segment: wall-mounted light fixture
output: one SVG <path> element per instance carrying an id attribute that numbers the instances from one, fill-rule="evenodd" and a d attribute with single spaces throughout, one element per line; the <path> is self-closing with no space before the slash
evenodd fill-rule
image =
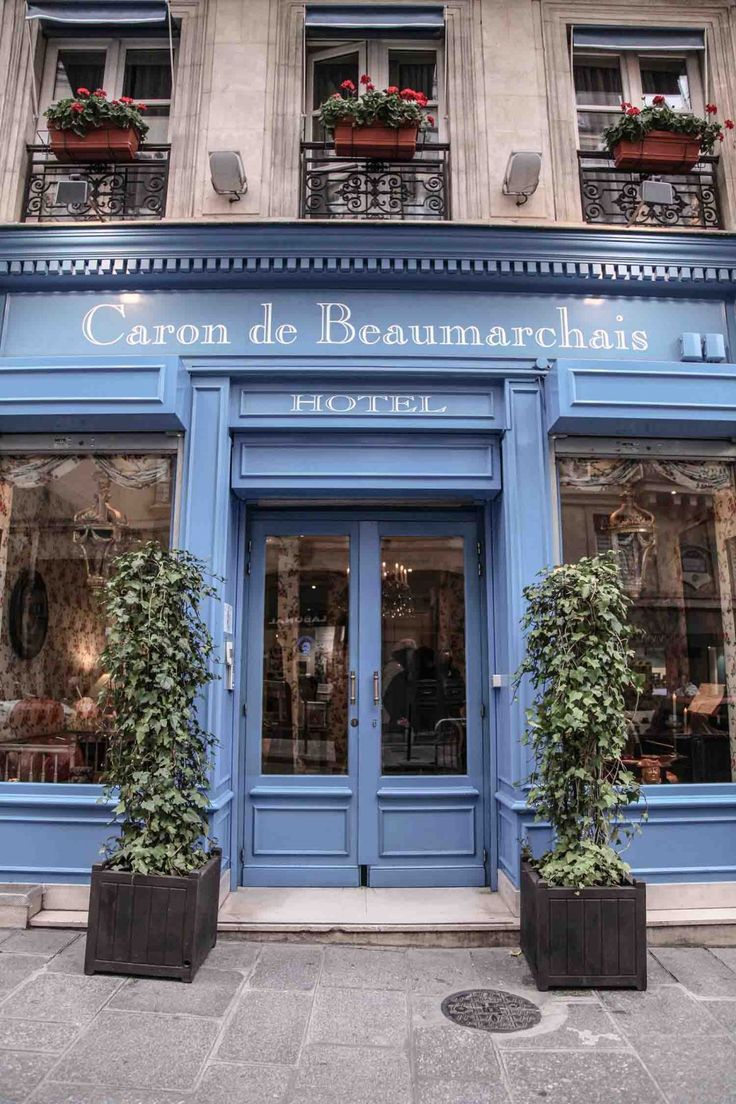
<path id="1" fill-rule="evenodd" d="M 504 195 L 515 196 L 517 206 L 524 204 L 537 189 L 541 171 L 542 153 L 534 151 L 515 151 L 510 154 L 502 189 Z"/>
<path id="2" fill-rule="evenodd" d="M 641 202 L 649 206 L 660 205 L 671 205 L 674 201 L 674 188 L 671 183 L 655 178 L 650 178 L 642 181 L 639 187 L 639 193 Z"/>
<path id="3" fill-rule="evenodd" d="M 238 201 L 247 192 L 248 186 L 244 166 L 240 153 L 236 151 L 214 151 L 209 153 L 209 162 L 212 187 L 218 195 L 227 196 L 231 203 Z"/>

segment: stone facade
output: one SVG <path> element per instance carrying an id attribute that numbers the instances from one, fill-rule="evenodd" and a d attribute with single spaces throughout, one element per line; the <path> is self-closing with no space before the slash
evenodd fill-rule
<path id="1" fill-rule="evenodd" d="M 454 0 L 446 6 L 446 132 L 451 148 L 452 215 L 455 221 L 536 224 L 581 222 L 576 150 L 577 143 L 567 28 L 590 22 L 639 27 L 703 27 L 707 33 L 705 98 L 717 101 L 722 117 L 736 113 L 736 82 L 731 61 L 736 50 L 736 14 L 731 0 L 660 0 L 643 8 L 636 0 L 620 0 L 602 5 L 582 0 Z M 172 0 L 171 11 L 180 26 L 176 81 L 171 122 L 171 168 L 166 216 L 171 219 L 289 219 L 299 215 L 299 146 L 303 123 L 305 65 L 304 4 L 291 0 Z M 11 223 L 19 218 L 27 143 L 38 141 L 36 119 L 46 43 L 35 22 L 25 21 L 26 0 L 4 0 L 0 5 L 0 175 L 0 219 Z M 543 163 L 539 189 L 522 207 L 501 191 L 509 153 L 519 149 L 542 151 Z M 236 205 L 212 191 L 208 168 L 209 150 L 240 150 L 248 177 L 248 192 Z M 718 171 L 724 229 L 733 228 L 736 151 L 731 140 L 724 144 Z"/>

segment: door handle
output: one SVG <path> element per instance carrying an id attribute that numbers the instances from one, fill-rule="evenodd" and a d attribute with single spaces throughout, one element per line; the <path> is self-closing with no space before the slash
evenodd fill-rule
<path id="1" fill-rule="evenodd" d="M 379 673 L 377 670 L 373 672 L 373 700 L 376 705 L 380 703 Z"/>
<path id="2" fill-rule="evenodd" d="M 351 671 L 349 675 L 349 701 L 351 705 L 356 705 L 356 675 L 355 671 Z"/>

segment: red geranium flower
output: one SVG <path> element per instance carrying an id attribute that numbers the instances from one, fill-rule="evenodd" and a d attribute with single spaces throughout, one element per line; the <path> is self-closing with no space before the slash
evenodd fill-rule
<path id="1" fill-rule="evenodd" d="M 360 84 L 367 86 L 367 85 L 371 84 L 371 79 L 369 75 L 363 74 L 360 78 Z"/>
<path id="2" fill-rule="evenodd" d="M 654 96 L 652 101 L 653 105 L 658 106 L 666 103 L 666 99 L 664 95 L 659 94 Z"/>
<path id="3" fill-rule="evenodd" d="M 132 97 L 126 96 L 122 96 L 119 98 L 119 102 L 125 104 L 129 104 L 134 102 Z"/>
<path id="4" fill-rule="evenodd" d="M 409 88 L 404 88 L 406 89 L 401 90 L 399 94 L 402 99 L 410 100 L 414 100 L 417 98 L 417 94 L 414 90 Z"/>
<path id="5" fill-rule="evenodd" d="M 716 114 L 718 110 L 716 105 L 712 103 L 708 103 L 705 105 L 705 109 L 708 114 Z"/>
<path id="6" fill-rule="evenodd" d="M 725 138 L 724 134 L 722 133 L 721 132 L 718 136 L 719 141 L 723 142 Z"/>
<path id="7" fill-rule="evenodd" d="M 139 112 L 143 112 L 147 110 L 147 106 L 143 103 L 137 103 L 136 102 L 135 107 Z"/>
<path id="8" fill-rule="evenodd" d="M 94 96 L 103 97 L 103 98 L 107 96 L 106 90 L 102 89 L 96 89 L 93 94 Z"/>
<path id="9" fill-rule="evenodd" d="M 620 110 L 625 111 L 632 106 L 629 102 L 625 101 L 622 101 L 620 105 Z"/>
<path id="10" fill-rule="evenodd" d="M 626 114 L 629 116 L 637 116 L 641 113 L 640 109 L 634 106 L 632 106 L 627 109 Z"/>
<path id="11" fill-rule="evenodd" d="M 365 86 L 367 92 L 370 92 L 375 91 L 375 86 L 373 82 L 368 82 Z"/>
<path id="12" fill-rule="evenodd" d="M 77 95 L 84 96 L 89 96 L 90 92 L 88 88 L 83 87 L 77 88 Z"/>
<path id="13" fill-rule="evenodd" d="M 340 88 L 346 91 L 355 92 L 356 88 L 355 84 L 351 80 L 347 79 L 340 84 Z"/>
<path id="14" fill-rule="evenodd" d="M 434 126 L 435 122 L 435 118 L 431 115 L 427 115 L 427 122 L 431 125 L 429 126 Z"/>
<path id="15" fill-rule="evenodd" d="M 390 86 L 385 89 L 387 94 L 398 94 L 399 90 L 397 86 Z"/>
<path id="16" fill-rule="evenodd" d="M 726 129 L 730 130 L 734 129 L 735 123 L 734 125 L 734 121 L 729 118 L 724 121 L 724 125 Z"/>
<path id="17" fill-rule="evenodd" d="M 71 106 L 71 110 L 75 112 L 81 112 L 85 110 L 84 105 L 78 102 L 74 102 Z"/>

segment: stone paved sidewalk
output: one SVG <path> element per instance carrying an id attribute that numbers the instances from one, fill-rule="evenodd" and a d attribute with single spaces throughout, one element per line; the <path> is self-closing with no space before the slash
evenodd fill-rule
<path id="1" fill-rule="evenodd" d="M 220 940 L 192 985 L 166 981 L 131 980 L 83 974 L 84 937 L 69 930 L 0 931 L 0 1104 L 382 1104 L 728 1104 L 736 1102 L 736 949 L 656 948 L 650 956 L 649 990 L 645 993 L 624 991 L 536 993 L 524 960 L 505 949 L 409 950 Z M 528 1030 L 503 1036 L 456 1025 L 442 1015 L 441 1000 L 452 992 L 485 986 L 525 996 L 541 1007 L 541 1023 Z"/>

